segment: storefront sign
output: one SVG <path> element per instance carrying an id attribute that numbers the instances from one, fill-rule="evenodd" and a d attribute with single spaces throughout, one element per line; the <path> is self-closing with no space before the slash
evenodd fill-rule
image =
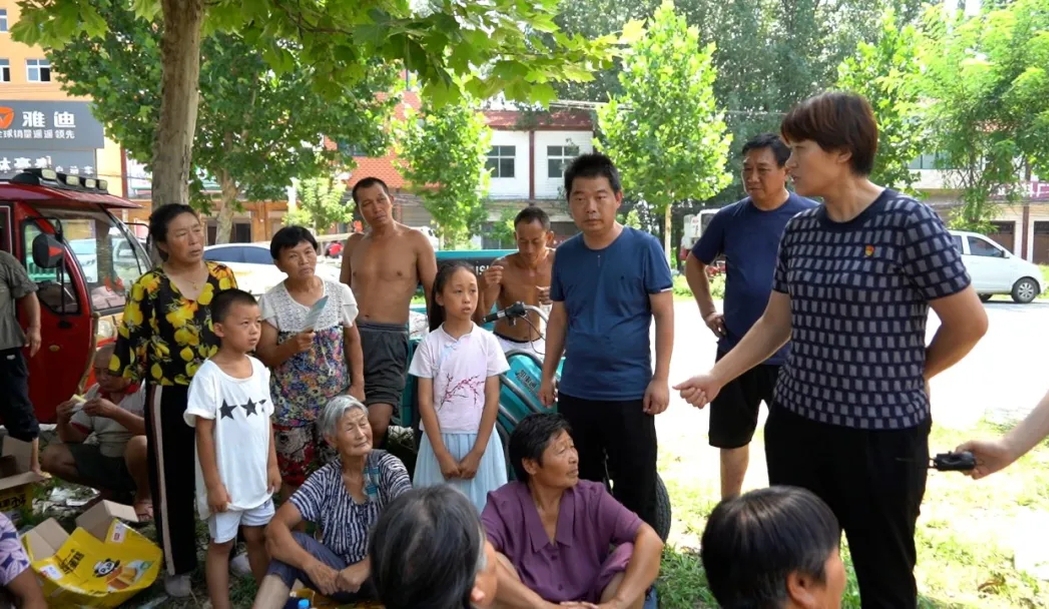
<path id="1" fill-rule="evenodd" d="M 91 114 L 89 102 L 9 101 L 0 99 L 0 154 L 16 150 L 85 150 L 104 148 L 103 125 Z"/>
<path id="2" fill-rule="evenodd" d="M 0 140 L 0 178 L 8 178 L 30 168 L 48 168 L 73 175 L 81 175 L 95 177 L 97 172 L 96 153 L 95 149 L 87 150 L 59 151 L 55 150 L 21 150 L 15 151 L 5 150 Z"/>

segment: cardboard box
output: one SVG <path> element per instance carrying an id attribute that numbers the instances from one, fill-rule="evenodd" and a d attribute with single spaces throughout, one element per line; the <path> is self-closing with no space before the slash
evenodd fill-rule
<path id="1" fill-rule="evenodd" d="M 49 607 L 82 607 L 115 608 L 153 584 L 160 571 L 162 553 L 157 545 L 120 520 L 138 521 L 132 507 L 103 500 L 76 519 L 77 528 L 71 534 L 67 533 L 55 519 L 49 519 L 30 530 L 22 538 L 33 569 L 39 576 Z"/>
<path id="2" fill-rule="evenodd" d="M 32 451 L 32 444 L 8 436 L 3 438 L 2 455 L 0 459 L 0 511 L 17 525 L 20 519 L 20 512 L 22 508 L 32 508 L 34 493 L 34 485 L 45 479 L 30 470 L 30 462 Z"/>

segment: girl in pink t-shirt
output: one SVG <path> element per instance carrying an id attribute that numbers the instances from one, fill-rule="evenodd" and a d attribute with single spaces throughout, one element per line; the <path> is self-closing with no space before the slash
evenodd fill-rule
<path id="1" fill-rule="evenodd" d="M 454 262 L 441 267 L 435 279 L 429 314 L 430 332 L 418 346 L 408 372 L 418 378 L 418 400 L 424 434 L 420 446 L 413 483 L 416 488 L 448 483 L 463 492 L 480 511 L 484 508 L 488 492 L 497 489 L 508 481 L 502 442 L 495 430 L 500 388 L 499 376 L 510 368 L 495 336 L 472 322 L 479 298 L 476 276 L 470 266 L 463 262 Z"/>

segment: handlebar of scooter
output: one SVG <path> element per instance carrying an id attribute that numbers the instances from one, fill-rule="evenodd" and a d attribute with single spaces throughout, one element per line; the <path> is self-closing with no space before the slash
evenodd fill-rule
<path id="1" fill-rule="evenodd" d="M 534 312 L 541 318 L 544 323 L 548 321 L 545 311 L 539 307 L 528 305 L 522 302 L 517 302 L 505 308 L 491 313 L 483 318 L 484 323 L 491 323 L 501 319 L 509 319 L 524 318 L 530 312 Z"/>

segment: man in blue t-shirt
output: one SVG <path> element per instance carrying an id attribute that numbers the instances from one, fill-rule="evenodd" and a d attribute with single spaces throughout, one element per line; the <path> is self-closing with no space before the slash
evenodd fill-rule
<path id="1" fill-rule="evenodd" d="M 770 296 L 780 240 L 787 222 L 796 214 L 818 204 L 786 190 L 786 163 L 791 151 L 777 135 L 769 133 L 753 137 L 743 147 L 743 181 L 748 197 L 719 210 L 695 245 L 686 262 L 686 278 L 697 302 L 704 322 L 718 337 L 717 360 L 722 357 L 737 344 L 764 312 Z M 789 343 L 760 365 L 754 367 L 724 387 L 711 405 L 709 428 L 709 444 L 721 450 L 721 491 L 723 500 L 740 495 L 749 460 L 749 445 L 756 427 L 760 402 L 771 405 L 776 381 L 789 349 Z M 726 257 L 727 277 L 722 314 L 715 309 L 705 268 L 721 255 Z"/>
<path id="2" fill-rule="evenodd" d="M 602 482 L 606 476 L 606 454 L 616 499 L 655 528 L 656 453 L 657 445 L 654 418 L 670 404 L 668 379 L 673 341 L 673 310 L 672 281 L 669 265 L 656 237 L 622 225 L 615 220 L 623 195 L 617 170 L 604 154 L 583 154 L 565 170 L 565 186 L 571 215 L 581 233 L 559 245 L 553 265 L 550 295 L 553 303 L 546 334 L 547 341 L 540 395 L 545 406 L 553 405 L 556 396 L 559 412 L 569 421 L 579 460 L 579 477 Z M 653 373 L 649 335 L 655 319 L 655 369 Z M 559 387 L 553 382 L 562 353 L 566 356 Z"/>

